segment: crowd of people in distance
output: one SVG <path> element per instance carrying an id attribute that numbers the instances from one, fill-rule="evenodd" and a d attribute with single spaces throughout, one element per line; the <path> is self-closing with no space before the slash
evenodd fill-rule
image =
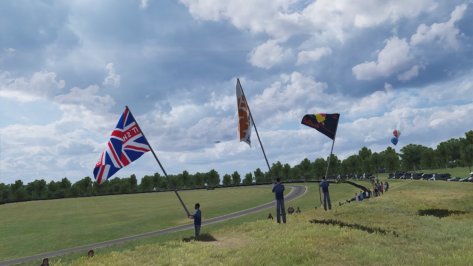
<path id="1" fill-rule="evenodd" d="M 362 201 L 366 199 L 368 199 L 372 197 L 378 197 L 382 195 L 389 190 L 389 184 L 387 181 L 383 182 L 378 179 L 372 179 L 371 183 L 373 188 L 372 190 L 362 191 L 355 193 L 354 197 L 353 197 L 349 199 L 344 202 L 339 202 L 339 206 L 340 206 L 346 203 L 350 203 L 353 201 Z"/>

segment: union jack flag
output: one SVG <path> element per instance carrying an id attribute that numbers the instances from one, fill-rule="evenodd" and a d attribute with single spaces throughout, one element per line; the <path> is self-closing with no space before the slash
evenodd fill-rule
<path id="1" fill-rule="evenodd" d="M 120 118 L 116 127 L 111 134 L 111 137 L 107 145 L 93 171 L 97 183 L 100 184 L 115 174 L 119 170 L 136 160 L 151 149 L 146 139 L 140 129 L 128 107 L 126 107 L 125 110 Z"/>

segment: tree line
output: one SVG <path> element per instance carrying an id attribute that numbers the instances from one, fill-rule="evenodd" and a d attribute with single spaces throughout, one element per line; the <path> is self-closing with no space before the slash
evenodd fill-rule
<path id="1" fill-rule="evenodd" d="M 275 177 L 280 177 L 283 181 L 294 180 L 312 180 L 319 179 L 325 175 L 328 159 L 317 158 L 313 161 L 306 158 L 292 168 L 288 163 L 283 164 L 279 161 L 273 164 L 270 171 L 265 172 L 259 168 L 242 176 L 236 171 L 231 174 L 225 174 L 221 177 L 219 173 L 213 169 L 208 172 L 191 174 L 187 171 L 166 177 L 158 173 L 142 176 L 140 184 L 134 174 L 128 177 L 121 178 L 117 177 L 106 181 L 99 185 L 88 176 L 72 184 L 66 177 L 59 181 L 46 182 L 44 179 L 36 180 L 25 185 L 20 179 L 11 184 L 0 183 L 0 203 L 16 202 L 23 201 L 121 194 L 160 191 L 179 189 L 210 188 L 220 186 L 233 186 L 257 184 L 272 182 Z M 330 159 L 329 176 L 351 176 L 355 174 L 360 175 L 364 173 L 379 173 L 401 171 L 418 171 L 424 169 L 432 169 L 462 167 L 468 167 L 470 172 L 473 164 L 473 131 L 465 132 L 465 138 L 455 138 L 439 143 L 435 149 L 421 145 L 415 144 L 405 145 L 398 154 L 393 148 L 388 147 L 382 152 L 373 152 L 366 147 L 362 147 L 358 152 L 341 161 L 334 153 Z"/>

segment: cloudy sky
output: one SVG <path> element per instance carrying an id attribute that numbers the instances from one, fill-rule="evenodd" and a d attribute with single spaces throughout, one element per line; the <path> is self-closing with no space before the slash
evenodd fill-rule
<path id="1" fill-rule="evenodd" d="M 210 0 L 36 1 L 8 0 L 0 2 L 0 182 L 11 183 L 18 179 L 29 182 L 35 179 L 58 180 L 66 176 L 73 182 L 90 175 L 126 104 L 130 108 L 168 173 L 218 171 L 222 175 L 236 170 L 243 174 L 258 168 L 267 168 L 255 135 L 252 147 L 238 141 L 235 88 L 236 78 L 240 78 L 270 163 L 278 161 L 295 165 L 305 158 L 326 157 L 330 151 L 331 139 L 299 123 L 305 113 L 341 112 L 334 152 L 343 159 L 365 146 L 379 152 L 387 148 L 394 128 L 402 132 L 396 151 L 409 142 L 434 147 L 438 142 L 463 136 L 473 125 L 473 2 L 468 0 L 437 1 L 433 0 L 362 0 L 358 1 L 310 0 Z M 148 153 L 116 175 L 122 177 L 135 173 L 138 177 L 160 171 L 152 155 Z"/>

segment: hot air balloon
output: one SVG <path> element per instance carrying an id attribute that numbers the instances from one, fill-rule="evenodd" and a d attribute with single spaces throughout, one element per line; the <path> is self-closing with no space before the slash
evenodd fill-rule
<path id="1" fill-rule="evenodd" d="M 393 132 L 394 137 L 399 138 L 401 134 L 400 130 L 395 129 Z"/>
<path id="2" fill-rule="evenodd" d="M 393 137 L 392 136 L 391 141 L 394 145 L 397 145 L 398 142 L 398 138 L 397 137 Z"/>

